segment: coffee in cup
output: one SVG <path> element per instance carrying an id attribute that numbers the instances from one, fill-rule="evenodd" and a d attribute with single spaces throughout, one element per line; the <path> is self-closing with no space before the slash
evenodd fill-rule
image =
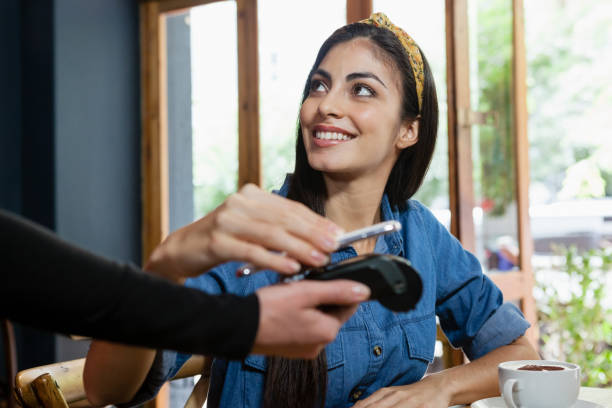
<path id="1" fill-rule="evenodd" d="M 508 407 L 513 408 L 547 408 L 551 407 L 560 408 L 568 408 L 573 407 L 578 397 L 580 386 L 580 367 L 570 363 L 546 360 L 521 360 L 519 361 L 510 361 L 499 364 L 498 369 L 500 391 Z"/>
<path id="2" fill-rule="evenodd" d="M 537 371 L 553 371 L 564 370 L 565 368 L 561 366 L 538 365 L 533 364 L 529 364 L 518 368 L 518 370 Z"/>

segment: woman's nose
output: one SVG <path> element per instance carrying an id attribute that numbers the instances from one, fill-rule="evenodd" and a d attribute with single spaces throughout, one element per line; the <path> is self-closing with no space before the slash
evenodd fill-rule
<path id="1" fill-rule="evenodd" d="M 340 117 L 343 116 L 342 97 L 338 91 L 330 91 L 322 98 L 318 108 L 319 112 L 324 116 Z"/>

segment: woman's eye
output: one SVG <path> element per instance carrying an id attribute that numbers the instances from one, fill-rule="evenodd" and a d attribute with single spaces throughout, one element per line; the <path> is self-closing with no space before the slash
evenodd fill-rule
<path id="1" fill-rule="evenodd" d="M 353 91 L 354 95 L 359 96 L 374 96 L 375 94 L 373 90 L 369 87 L 361 84 L 357 84 L 353 89 Z"/>
<path id="2" fill-rule="evenodd" d="M 311 82 L 310 91 L 313 92 L 323 92 L 327 89 L 326 88 L 322 81 L 316 80 L 315 80 Z"/>

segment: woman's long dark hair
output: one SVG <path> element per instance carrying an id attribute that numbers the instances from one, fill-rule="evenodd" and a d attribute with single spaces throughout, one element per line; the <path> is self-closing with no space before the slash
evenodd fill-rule
<path id="1" fill-rule="evenodd" d="M 402 80 L 402 105 L 399 120 L 419 120 L 418 140 L 416 144 L 402 150 L 391 172 L 385 188 L 386 193 L 392 206 L 402 209 L 410 197 L 414 195 L 422 183 L 432 158 L 436 140 L 438 121 L 438 108 L 435 86 L 429 65 L 422 53 L 425 77 L 423 89 L 422 107 L 419 109 L 414 75 L 406 52 L 398 38 L 390 30 L 361 23 L 354 23 L 336 30 L 323 44 L 307 79 L 302 98 L 302 104 L 309 94 L 311 77 L 329 51 L 335 46 L 359 37 L 368 38 L 382 50 L 381 56 L 387 60 L 400 73 Z M 264 392 L 264 408 L 282 407 L 301 408 L 324 407 L 327 384 L 327 364 L 324 350 L 314 361 L 294 360 L 275 357 L 269 359 Z M 288 198 L 301 202 L 319 214 L 324 215 L 324 209 L 327 193 L 321 172 L 314 169 L 309 164 L 303 140 L 301 126 L 298 120 L 296 147 L 296 162 L 288 193 Z"/>

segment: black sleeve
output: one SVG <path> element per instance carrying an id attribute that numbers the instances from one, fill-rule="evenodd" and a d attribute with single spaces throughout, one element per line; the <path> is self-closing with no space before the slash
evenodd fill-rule
<path id="1" fill-rule="evenodd" d="M 245 358 L 253 345 L 259 321 L 259 305 L 256 295 L 245 297 L 230 295 L 209 295 L 198 290 L 177 285 L 143 272 L 132 265 L 117 263 L 95 255 L 64 242 L 46 229 L 0 210 L 0 316 L 51 331 L 89 336 L 122 343 L 237 359 Z"/>

